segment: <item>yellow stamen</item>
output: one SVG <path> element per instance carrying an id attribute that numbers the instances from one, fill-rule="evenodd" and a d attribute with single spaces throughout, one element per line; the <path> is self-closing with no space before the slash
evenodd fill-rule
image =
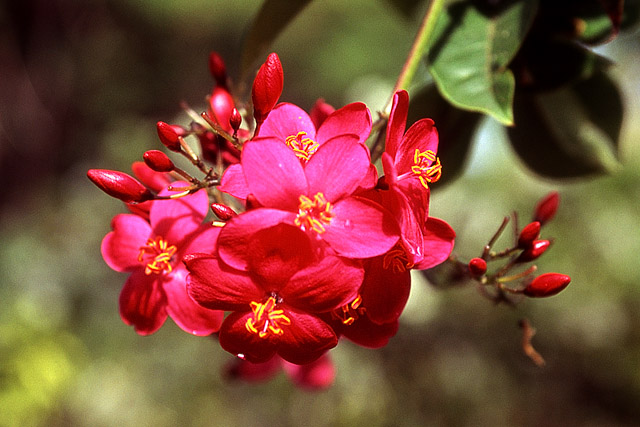
<path id="1" fill-rule="evenodd" d="M 154 239 L 148 239 L 146 245 L 140 248 L 140 251 L 138 257 L 138 261 L 146 265 L 145 270 L 145 275 L 167 273 L 172 271 L 171 261 L 178 248 L 173 245 L 169 245 L 169 243 L 161 237 L 159 236 Z"/>
<path id="2" fill-rule="evenodd" d="M 414 264 L 409 262 L 406 252 L 402 247 L 396 246 L 390 250 L 386 253 L 383 259 L 383 268 L 387 269 L 392 268 L 395 273 L 401 273 L 406 271 L 414 266 Z"/>
<path id="3" fill-rule="evenodd" d="M 299 212 L 295 220 L 295 224 L 300 227 L 305 231 L 312 229 L 319 234 L 325 233 L 325 225 L 329 224 L 335 215 L 332 211 L 332 207 L 331 203 L 327 202 L 322 192 L 319 192 L 315 195 L 313 200 L 304 195 L 299 196 Z"/>
<path id="4" fill-rule="evenodd" d="M 437 158 L 434 152 L 429 150 L 422 152 L 418 149 L 416 149 L 414 155 L 414 164 L 411 168 L 412 172 L 417 175 L 422 185 L 428 190 L 428 184 L 438 181 L 440 178 L 442 169 L 439 158 Z"/>
<path id="5" fill-rule="evenodd" d="M 345 325 L 351 325 L 361 316 L 366 312 L 366 308 L 361 306 L 362 304 L 362 298 L 359 293 L 356 298 L 350 303 L 346 304 L 331 313 Z"/>
<path id="6" fill-rule="evenodd" d="M 284 332 L 281 326 L 291 325 L 291 320 L 285 315 L 283 309 L 275 309 L 276 305 L 276 300 L 274 296 L 270 296 L 265 303 L 260 303 L 253 300 L 250 304 L 253 314 L 253 318 L 248 318 L 245 324 L 246 329 L 250 332 L 256 334 L 261 338 L 265 337 L 270 333 L 281 336 Z"/>
<path id="7" fill-rule="evenodd" d="M 302 138 L 307 135 L 305 131 L 297 132 L 297 135 L 291 135 L 286 138 L 285 142 L 294 152 L 298 157 L 306 161 L 308 161 L 313 154 L 315 153 L 319 146 L 319 144 L 313 140 L 309 138 Z"/>

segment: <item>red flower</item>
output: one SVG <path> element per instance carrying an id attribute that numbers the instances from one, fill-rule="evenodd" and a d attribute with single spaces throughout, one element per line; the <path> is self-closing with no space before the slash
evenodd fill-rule
<path id="1" fill-rule="evenodd" d="M 366 258 L 383 254 L 395 244 L 399 234 L 396 223 L 389 212 L 378 204 L 354 194 L 368 173 L 371 165 L 368 150 L 353 136 L 339 136 L 325 142 L 304 166 L 295 153 L 279 141 L 250 141 L 243 147 L 240 170 L 227 169 L 222 179 L 221 190 L 243 198 L 251 193 L 262 207 L 250 210 L 230 220 L 221 232 L 218 251 L 224 262 L 236 268 L 244 269 L 242 258 L 247 249 L 248 240 L 255 231 L 280 223 L 292 224 L 304 231 L 316 242 L 327 244 L 339 255 L 351 258 Z"/>
<path id="2" fill-rule="evenodd" d="M 306 235 L 297 227 L 286 224 L 279 224 L 251 234 L 240 263 L 245 266 L 244 271 L 227 265 L 215 255 L 191 254 L 184 258 L 189 273 L 188 292 L 197 302 L 210 309 L 233 311 L 223 322 L 219 335 L 220 345 L 227 351 L 253 363 L 265 362 L 277 354 L 287 361 L 298 364 L 309 363 L 337 344 L 337 337 L 329 325 L 319 318 L 319 314 L 330 311 L 346 303 L 354 298 L 363 278 L 362 268 L 353 262 L 331 255 L 317 254 Z"/>
<path id="3" fill-rule="evenodd" d="M 439 179 L 441 167 L 436 155 L 438 143 L 437 132 L 431 119 L 423 119 L 416 122 L 405 132 L 409 101 L 407 91 L 400 91 L 395 94 L 387 128 L 386 149 L 382 156 L 382 162 L 385 173 L 383 190 L 376 195 L 369 195 L 375 199 L 380 198 L 380 203 L 392 211 L 397 219 L 401 230 L 401 240 L 410 257 L 409 261 L 417 265 L 423 264 L 423 258 L 430 256 L 430 249 L 425 241 L 425 227 L 427 223 L 430 193 L 429 184 Z M 440 232 L 447 228 L 446 234 L 454 236 L 453 230 L 445 223 L 438 224 Z M 421 266 L 417 268 L 430 268 Z"/>
<path id="4" fill-rule="evenodd" d="M 186 293 L 186 280 L 187 272 L 181 261 L 183 254 L 190 252 L 213 252 L 219 229 L 201 224 L 208 210 L 208 198 L 206 191 L 202 190 L 192 195 L 172 200 L 157 200 L 152 203 L 149 214 L 149 221 L 138 215 L 122 214 L 115 216 L 112 221 L 112 229 L 103 240 L 101 249 L 105 262 L 116 271 L 131 273 L 120 295 L 120 314 L 126 324 L 132 325 L 140 335 L 151 334 L 161 327 L 168 315 L 184 330 L 195 335 L 208 335 L 218 330 L 224 313 L 205 309 L 194 302 Z M 173 187 L 185 185 L 187 183 L 174 183 Z M 161 194 L 168 195 L 174 193 L 164 190 Z"/>

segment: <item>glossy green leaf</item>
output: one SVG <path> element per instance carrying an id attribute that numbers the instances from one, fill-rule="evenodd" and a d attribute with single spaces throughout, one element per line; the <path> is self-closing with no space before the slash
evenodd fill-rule
<path id="1" fill-rule="evenodd" d="M 247 33 L 244 44 L 241 62 L 241 75 L 242 79 L 246 78 L 251 69 L 261 60 L 265 59 L 269 47 L 290 22 L 312 1 L 310 0 L 266 0 L 263 4 Z"/>
<path id="2" fill-rule="evenodd" d="M 442 177 L 432 188 L 436 190 L 443 184 L 451 182 L 461 175 L 469 153 L 472 139 L 479 125 L 482 114 L 458 109 L 445 100 L 438 91 L 435 85 L 431 84 L 411 98 L 408 119 L 409 124 L 425 117 L 433 119 L 439 135 L 438 157 L 440 158 L 443 169 Z"/>
<path id="3" fill-rule="evenodd" d="M 505 125 L 513 124 L 512 104 L 515 87 L 514 76 L 507 67 L 521 45 L 534 18 L 537 8 L 538 1 L 521 0 L 519 1 L 500 2 L 496 7 L 480 6 L 480 2 L 455 2 L 448 6 L 437 22 L 433 42 L 429 47 L 427 58 L 427 66 L 443 96 L 454 105 L 465 110 L 481 112 L 492 116 Z"/>
<path id="4" fill-rule="evenodd" d="M 623 109 L 620 94 L 617 88 L 604 72 L 601 72 L 575 86 L 541 94 L 518 93 L 515 100 L 515 126 L 508 129 L 508 134 L 515 150 L 528 167 L 538 174 L 553 178 L 568 178 L 618 170 L 617 149 L 623 114 Z"/>

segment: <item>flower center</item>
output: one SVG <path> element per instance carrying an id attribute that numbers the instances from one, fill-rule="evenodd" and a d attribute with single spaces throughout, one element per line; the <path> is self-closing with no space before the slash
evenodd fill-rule
<path id="1" fill-rule="evenodd" d="M 387 269 L 391 268 L 395 273 L 402 273 L 406 271 L 414 266 L 414 264 L 409 262 L 407 255 L 405 250 L 400 247 L 396 246 L 390 250 L 386 253 L 383 259 L 383 268 Z"/>
<path id="2" fill-rule="evenodd" d="M 313 230 L 320 234 L 325 233 L 325 225 L 329 224 L 335 215 L 332 211 L 332 207 L 331 203 L 327 202 L 322 192 L 317 192 L 312 200 L 306 196 L 302 195 L 298 198 L 300 202 L 298 215 L 295 220 L 295 224 L 300 227 L 304 231 Z"/>
<path id="3" fill-rule="evenodd" d="M 416 149 L 414 155 L 414 164 L 411 168 L 412 172 L 417 175 L 422 185 L 428 190 L 428 184 L 438 181 L 441 175 L 441 166 L 439 158 L 437 158 L 434 152 L 429 150 L 422 152 L 418 149 Z"/>
<path id="4" fill-rule="evenodd" d="M 332 312 L 332 315 L 341 321 L 345 325 L 351 325 L 361 316 L 366 312 L 366 308 L 361 306 L 362 304 L 362 298 L 359 294 L 351 303 L 346 304 Z"/>
<path id="5" fill-rule="evenodd" d="M 291 135 L 286 138 L 285 142 L 294 152 L 297 156 L 305 161 L 305 162 L 309 160 L 311 156 L 315 153 L 319 146 L 319 144 L 313 140 L 309 138 L 304 138 L 307 134 L 306 132 L 302 131 L 297 133 L 297 135 Z"/>
<path id="6" fill-rule="evenodd" d="M 145 269 L 145 275 L 167 273 L 172 272 L 172 267 L 170 263 L 177 250 L 177 247 L 173 245 L 169 245 L 169 243 L 161 237 L 159 236 L 154 239 L 148 239 L 146 245 L 140 248 L 138 259 L 142 264 L 146 264 Z"/>
<path id="7" fill-rule="evenodd" d="M 291 321 L 284 313 L 283 309 L 276 309 L 276 298 L 273 294 L 263 303 L 252 301 L 250 305 L 253 313 L 253 317 L 248 318 L 245 324 L 246 329 L 250 332 L 256 334 L 261 338 L 266 337 L 270 333 L 276 335 L 282 335 L 284 332 L 281 326 L 291 325 Z"/>

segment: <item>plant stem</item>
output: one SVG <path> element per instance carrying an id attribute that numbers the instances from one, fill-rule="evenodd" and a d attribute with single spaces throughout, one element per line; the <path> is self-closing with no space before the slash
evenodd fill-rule
<path id="1" fill-rule="evenodd" d="M 427 46 L 433 34 L 437 20 L 443 9 L 444 5 L 447 0 L 432 0 L 426 12 L 406 61 L 396 82 L 391 98 L 383 111 L 388 115 L 391 109 L 391 102 L 396 91 L 403 89 L 407 90 L 411 83 L 420 62 L 427 52 Z"/>

